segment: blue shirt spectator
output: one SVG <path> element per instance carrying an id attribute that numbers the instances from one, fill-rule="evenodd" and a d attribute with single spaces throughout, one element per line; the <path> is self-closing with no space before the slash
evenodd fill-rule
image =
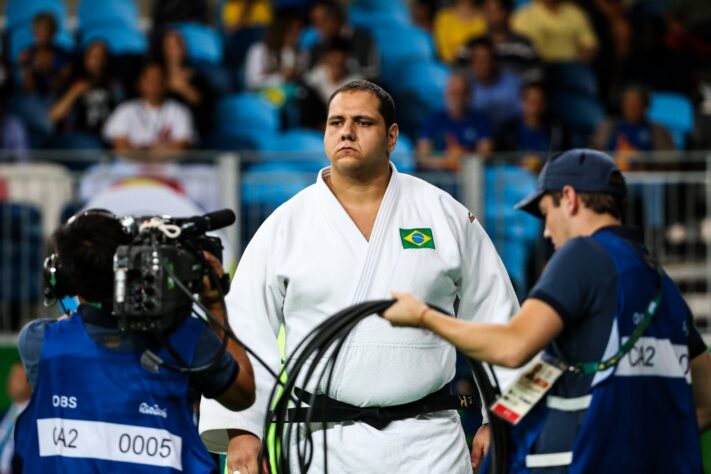
<path id="1" fill-rule="evenodd" d="M 521 81 L 515 74 L 499 68 L 493 50 L 493 46 L 489 38 L 483 37 L 470 42 L 470 64 L 472 87 L 472 99 L 471 103 L 474 109 L 484 111 L 488 116 L 497 132 L 504 124 L 520 115 L 520 108 L 519 101 L 521 86 Z"/>
<path id="2" fill-rule="evenodd" d="M 446 108 L 428 118 L 425 122 L 417 141 L 418 160 L 421 167 L 432 169 L 458 170 L 462 155 L 469 153 L 474 153 L 484 156 L 489 155 L 493 149 L 492 130 L 488 117 L 482 113 L 470 109 L 471 91 L 467 76 L 460 74 L 454 74 L 450 77 L 445 94 Z"/>

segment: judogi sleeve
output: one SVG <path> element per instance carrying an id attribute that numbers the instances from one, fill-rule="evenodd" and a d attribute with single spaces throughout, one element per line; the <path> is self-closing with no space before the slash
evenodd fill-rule
<path id="1" fill-rule="evenodd" d="M 470 321 L 488 323 L 505 323 L 519 311 L 519 303 L 505 268 L 493 244 L 477 219 L 472 216 L 468 219 L 466 210 L 457 211 L 457 221 L 461 223 L 463 236 L 461 245 L 461 281 L 459 285 L 459 301 L 458 318 Z M 495 372 L 502 390 L 512 382 L 518 371 L 496 367 Z"/>
<path id="2" fill-rule="evenodd" d="M 230 325 L 238 337 L 264 360 L 276 374 L 280 368 L 280 357 L 277 339 L 278 330 L 283 320 L 282 310 L 284 298 L 284 283 L 276 280 L 274 263 L 279 253 L 275 243 L 278 239 L 275 233 L 275 215 L 272 215 L 260 228 L 246 249 L 238 266 L 226 301 Z M 228 440 L 227 429 L 239 429 L 248 431 L 261 438 L 264 421 L 266 415 L 268 399 L 275 380 L 263 366 L 250 355 L 250 360 L 254 370 L 256 387 L 256 400 L 253 406 L 246 410 L 238 412 L 230 411 L 214 400 L 203 398 L 201 402 L 199 430 L 207 448 L 213 452 L 226 452 Z"/>

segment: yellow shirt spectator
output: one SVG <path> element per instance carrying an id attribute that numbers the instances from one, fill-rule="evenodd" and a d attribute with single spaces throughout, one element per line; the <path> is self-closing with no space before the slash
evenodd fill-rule
<path id="1" fill-rule="evenodd" d="M 543 61 L 549 62 L 590 60 L 597 45 L 597 39 L 584 12 L 576 5 L 555 0 L 537 0 L 515 12 L 511 20 L 511 27 L 514 32 L 523 35 L 531 40 Z"/>
<path id="2" fill-rule="evenodd" d="M 268 26 L 272 21 L 272 10 L 270 4 L 267 0 L 230 0 L 224 4 L 222 12 L 222 22 L 224 27 L 229 30 L 252 26 Z M 246 12 L 245 8 L 250 8 Z"/>
<path id="3" fill-rule="evenodd" d="M 440 58 L 445 62 L 450 63 L 455 59 L 458 48 L 466 43 L 470 38 L 485 34 L 487 30 L 487 24 L 483 15 L 478 14 L 469 18 L 462 18 L 455 13 L 453 8 L 444 8 L 438 12 L 435 18 L 433 31 L 435 40 Z"/>

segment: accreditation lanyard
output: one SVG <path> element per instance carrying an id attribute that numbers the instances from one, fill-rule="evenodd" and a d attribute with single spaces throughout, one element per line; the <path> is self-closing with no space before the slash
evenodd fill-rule
<path id="1" fill-rule="evenodd" d="M 490 407 L 490 411 L 515 426 L 550 390 L 561 375 L 566 372 L 582 375 L 592 375 L 598 372 L 606 370 L 616 365 L 632 348 L 646 330 L 657 311 L 662 298 L 664 273 L 660 266 L 656 268 L 659 277 L 657 292 L 648 305 L 641 320 L 630 336 L 613 356 L 597 362 L 584 362 L 569 364 L 549 354 L 545 354 L 538 360 L 526 369 L 514 384 Z"/>

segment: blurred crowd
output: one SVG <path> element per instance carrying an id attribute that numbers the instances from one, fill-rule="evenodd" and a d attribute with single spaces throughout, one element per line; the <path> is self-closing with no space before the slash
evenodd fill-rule
<path id="1" fill-rule="evenodd" d="M 63 26 L 52 12 L 39 12 L 31 20 L 32 41 L 26 49 L 2 60 L 0 147 L 6 150 L 3 159 L 28 160 L 27 149 L 114 149 L 126 156 L 138 150 L 143 160 L 164 161 L 184 149 L 205 149 L 229 147 L 215 138 L 217 128 L 225 128 L 215 110 L 227 97 L 246 92 L 263 96 L 278 113 L 280 130 L 324 128 L 328 96 L 342 84 L 361 77 L 385 84 L 401 107 L 409 98 L 386 76 L 391 47 L 376 30 L 406 23 L 430 40 L 438 67 L 446 73 L 440 87 L 426 91 L 432 98 L 416 115 L 407 114 L 401 128 L 415 146 L 420 168 L 457 170 L 462 156 L 473 152 L 485 156 L 502 151 L 522 152 L 526 166 L 537 168 L 548 151 L 585 145 L 616 152 L 622 161 L 637 152 L 704 148 L 710 145 L 704 131 L 711 115 L 711 3 L 706 0 L 530 0 L 413 0 L 401 3 L 410 16 L 390 25 L 364 25 L 362 10 L 373 7 L 370 1 L 284 0 L 154 0 L 146 53 L 117 54 L 105 38 L 79 41 L 69 50 L 57 38 Z M 190 59 L 190 43 L 177 25 L 196 21 L 210 26 L 217 34 L 225 52 L 216 65 Z M 684 113 L 691 117 L 683 123 L 677 123 Z"/>

